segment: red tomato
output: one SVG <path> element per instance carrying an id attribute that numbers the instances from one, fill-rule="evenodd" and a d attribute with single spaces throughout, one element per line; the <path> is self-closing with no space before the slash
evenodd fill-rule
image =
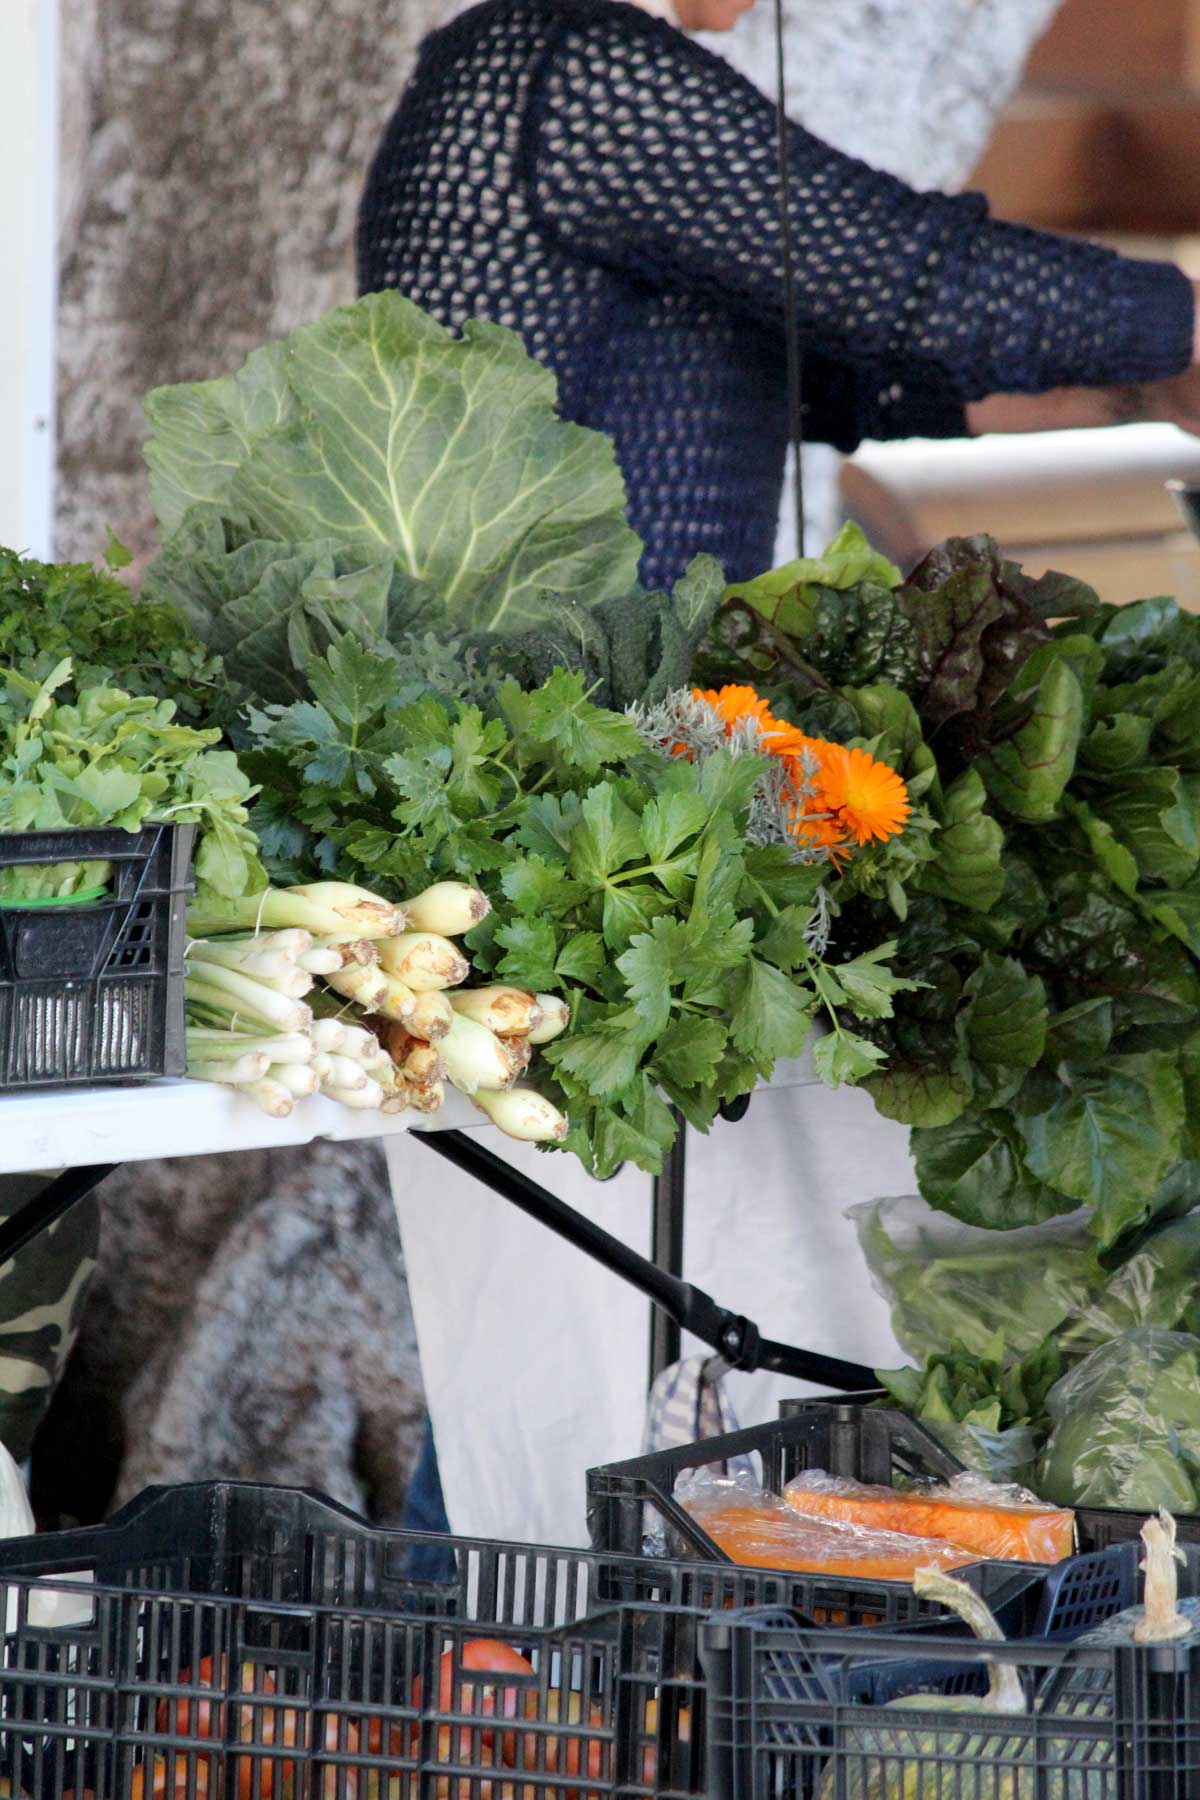
<path id="1" fill-rule="evenodd" d="M 170 1703 L 164 1696 L 156 1710 L 156 1731 L 165 1734 L 169 1731 L 179 1736 L 207 1739 L 224 1733 L 223 1700 L 214 1704 L 206 1700 L 177 1699 L 174 1703 L 174 1719 L 169 1725 Z M 182 1685 L 226 1688 L 227 1658 L 221 1657 L 218 1680 L 214 1681 L 212 1656 L 201 1658 L 198 1676 L 193 1679 L 190 1669 L 181 1670 L 179 1680 Z M 253 1664 L 242 1663 L 240 1692 L 273 1695 L 277 1689 L 270 1671 L 258 1672 Z M 254 1735 L 248 1708 L 238 1736 L 245 1742 Z M 193 1704 L 195 1709 L 193 1726 Z"/>
<path id="2" fill-rule="evenodd" d="M 462 1677 L 455 1697 L 456 1669 L 499 1675 L 533 1676 L 533 1667 L 525 1657 L 498 1640 L 466 1640 L 457 1651 L 453 1647 L 444 1652 L 440 1660 L 438 1711 L 495 1716 L 497 1688 L 502 1693 L 502 1717 L 516 1719 L 522 1714 L 519 1688 Z M 475 1768 L 496 1766 L 496 1734 L 489 1728 L 460 1727 L 457 1755 L 452 1748 L 452 1729 L 448 1726 L 438 1730 L 436 1757 L 437 1762 L 458 1761 Z M 503 1732 L 500 1750 L 501 1760 L 512 1764 L 516 1758 L 516 1732 Z M 449 1800 L 452 1785 L 468 1794 L 469 1784 L 466 1778 L 455 1784 L 440 1779 L 436 1785 L 437 1800 Z M 417 1710 L 422 1706 L 422 1686 L 420 1676 L 412 1682 L 411 1700 Z M 484 1782 L 479 1785 L 480 1800 L 489 1800 L 492 1784 Z M 414 1754 L 419 1740 L 419 1728 L 413 1729 Z"/>
<path id="3" fill-rule="evenodd" d="M 658 1750 L 655 1746 L 644 1748 L 642 1780 L 644 1785 L 654 1788 L 657 1782 Z M 677 1715 L 677 1740 L 683 1744 L 691 1741 L 691 1709 L 681 1706 Z M 646 1703 L 645 1716 L 645 1729 L 648 1734 L 656 1733 L 658 1720 L 658 1702 L 652 1698 Z"/>
<path id="4" fill-rule="evenodd" d="M 291 1707 L 234 1703 L 238 1705 L 238 1741 L 245 1744 L 296 1746 L 298 1739 L 298 1712 Z M 180 1698 L 174 1702 L 174 1722 L 169 1726 L 170 1703 L 164 1696 L 156 1710 L 156 1730 L 205 1739 L 225 1736 L 224 1703 Z M 266 1756 L 244 1755 L 236 1758 L 238 1800 L 256 1800 L 256 1765 L 262 1765 L 257 1780 L 257 1800 L 273 1800 L 278 1770 L 282 1800 L 292 1800 L 296 1773 L 295 1763 Z M 271 1697 L 278 1691 L 272 1674 L 249 1663 L 242 1663 L 240 1693 Z M 214 1681 L 213 1658 L 204 1656 L 200 1661 L 198 1678 L 194 1682 L 190 1670 L 180 1671 L 181 1684 L 210 1687 L 226 1685 L 227 1658 L 221 1658 L 218 1681 Z M 327 1715 L 323 1739 L 326 1750 L 339 1750 L 339 1719 Z M 324 1800 L 337 1800 L 339 1769 L 326 1767 L 322 1787 Z M 165 1760 L 159 1758 L 151 1800 L 165 1800 L 166 1776 Z M 360 1730 L 356 1721 L 347 1722 L 345 1752 L 353 1756 L 359 1748 Z M 359 1771 L 348 1767 L 345 1779 L 345 1800 L 356 1800 Z M 209 1783 L 207 1763 L 199 1765 L 197 1792 L 207 1794 Z M 187 1791 L 178 1771 L 187 1767 L 181 1758 L 177 1762 L 176 1788 Z M 143 1790 L 136 1790 L 130 1800 L 144 1800 Z M 305 1713 L 305 1744 L 307 1740 L 308 1717 Z"/>

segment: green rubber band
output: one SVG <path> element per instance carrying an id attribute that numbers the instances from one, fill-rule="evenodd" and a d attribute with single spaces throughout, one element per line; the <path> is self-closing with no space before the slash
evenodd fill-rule
<path id="1" fill-rule="evenodd" d="M 81 905 L 110 897 L 107 884 L 60 896 L 0 897 L 0 909 L 17 910 L 27 910 Z"/>

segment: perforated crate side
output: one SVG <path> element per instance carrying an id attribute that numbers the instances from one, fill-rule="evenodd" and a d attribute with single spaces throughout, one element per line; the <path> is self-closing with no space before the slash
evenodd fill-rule
<path id="1" fill-rule="evenodd" d="M 1101 1648 L 1026 1640 L 993 1647 L 930 1638 L 914 1660 L 911 1640 L 881 1636 L 855 1644 L 847 1634 L 808 1632 L 770 1614 L 709 1623 L 702 1636 L 702 1661 L 709 1683 L 709 1792 L 716 1800 L 898 1800 L 901 1795 L 942 1800 L 1193 1800 L 1200 1791 L 1200 1663 L 1195 1650 L 1175 1646 Z M 977 1692 L 986 1657 L 1012 1664 L 1020 1673 L 1028 1710 L 1020 1714 L 947 1711 L 938 1700 Z M 913 1706 L 915 1694 L 931 1694 L 928 1706 Z M 904 1696 L 904 1711 L 887 1705 Z"/>
<path id="2" fill-rule="evenodd" d="M 437 1670 L 443 1651 L 483 1635 L 533 1653 L 539 1679 L 515 1683 L 509 1698 L 534 1707 L 528 1735 L 539 1787 L 553 1786 L 551 1700 L 567 1657 L 568 1687 L 583 1708 L 582 1734 L 561 1732 L 610 1781 L 609 1765 L 622 1769 L 623 1790 L 657 1797 L 701 1795 L 706 1723 L 698 1635 L 707 1616 L 768 1599 L 791 1604 L 799 1583 L 763 1572 L 379 1530 L 320 1495 L 233 1482 L 149 1490 L 105 1526 L 0 1544 L 0 1603 L 19 1609 L 20 1626 L 0 1680 L 0 1703 L 40 1731 L 11 1745 L 26 1792 L 41 1800 L 93 1785 L 98 1800 L 132 1800 L 133 1770 L 171 1747 L 154 1723 L 160 1710 L 166 1723 L 207 1702 L 195 1676 L 202 1657 L 253 1670 L 248 1695 L 225 1683 L 227 1732 L 250 1731 L 252 1746 L 206 1774 L 196 1729 L 174 1744 L 198 1783 L 238 1779 L 241 1800 L 254 1800 L 254 1765 L 272 1763 L 270 1733 L 284 1731 L 284 1711 L 308 1720 L 316 1745 L 330 1729 L 358 1786 L 380 1773 L 352 1753 L 374 1734 L 382 1746 L 397 1732 L 396 1782 L 417 1792 L 417 1764 L 448 1774 L 433 1715 L 418 1719 L 409 1677 Z M 46 1587 L 88 1570 L 106 1585 L 85 1625 L 32 1630 L 29 1611 Z M 457 1577 L 448 1583 L 414 1580 L 407 1573 L 412 1550 L 433 1543 L 453 1549 Z M 487 1746 L 464 1726 L 476 1776 Z M 78 1753 L 68 1745 L 67 1721 L 83 1728 Z M 64 1668 L 74 1675 L 64 1686 L 49 1678 Z M 113 1695 L 122 1681 L 127 1687 L 122 1713 Z M 589 1736 L 592 1706 L 601 1716 Z M 116 1740 L 118 1715 L 128 1730 Z"/>
<path id="3" fill-rule="evenodd" d="M 0 1091 L 121 1081 L 183 1073 L 185 1058 L 183 963 L 193 827 L 159 823 L 132 834 L 118 830 L 0 834 L 0 868 L 66 860 L 105 860 L 114 867 L 109 898 L 77 907 L 0 909 Z"/>

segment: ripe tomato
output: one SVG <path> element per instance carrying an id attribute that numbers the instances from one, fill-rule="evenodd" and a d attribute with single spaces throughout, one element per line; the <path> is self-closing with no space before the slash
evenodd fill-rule
<path id="1" fill-rule="evenodd" d="M 206 1739 L 224 1736 L 224 1702 L 180 1698 L 174 1701 L 174 1715 L 171 1719 L 171 1703 L 164 1696 L 156 1710 L 155 1728 L 159 1733 Z M 218 1676 L 214 1681 L 213 1657 L 205 1655 L 195 1678 L 187 1667 L 180 1672 L 179 1680 L 181 1685 L 226 1689 L 228 1660 L 224 1655 L 220 1660 Z M 242 1663 L 240 1692 L 274 1695 L 276 1684 L 269 1670 L 258 1671 L 252 1663 Z M 252 1709 L 246 1708 L 239 1735 L 243 1742 L 253 1737 Z"/>
<path id="2" fill-rule="evenodd" d="M 486 1682 L 462 1677 L 455 1695 L 456 1669 L 496 1675 L 532 1676 L 535 1672 L 528 1660 L 509 1646 L 495 1640 L 466 1640 L 459 1649 L 449 1648 L 440 1658 L 437 1712 L 457 1712 L 492 1717 L 496 1714 L 498 1688 L 502 1696 L 501 1717 L 516 1719 L 521 1716 L 520 1689 L 498 1681 Z M 456 1753 L 451 1726 L 438 1729 L 436 1756 L 438 1762 L 458 1761 L 473 1768 L 497 1766 L 496 1733 L 490 1728 L 460 1727 Z M 512 1764 L 516 1758 L 516 1732 L 501 1733 L 500 1760 Z M 442 1779 L 436 1783 L 436 1800 L 450 1800 L 451 1787 L 461 1788 L 464 1797 L 471 1787 L 465 1776 L 456 1784 Z M 419 1710 L 422 1705 L 421 1677 L 415 1677 L 411 1689 L 412 1705 Z M 491 1783 L 479 1784 L 480 1800 L 490 1800 Z M 413 1734 L 414 1755 L 419 1743 L 419 1727 Z"/>
<path id="3" fill-rule="evenodd" d="M 644 1785 L 654 1788 L 657 1783 L 658 1751 L 654 1745 L 644 1748 L 642 1778 Z M 677 1742 L 688 1743 L 691 1739 L 691 1709 L 682 1706 L 677 1713 Z M 658 1702 L 653 1698 L 645 1703 L 644 1726 L 646 1735 L 656 1735 L 658 1727 Z"/>
<path id="4" fill-rule="evenodd" d="M 245 1744 L 297 1746 L 300 1715 L 294 1707 L 236 1703 L 238 1716 L 238 1741 Z M 278 1771 L 281 1800 L 291 1800 L 295 1787 L 296 1763 L 247 1753 L 236 1757 L 238 1800 L 257 1800 L 270 1800 L 274 1798 Z M 156 1730 L 205 1739 L 225 1737 L 224 1699 L 214 1702 L 181 1698 L 174 1701 L 174 1721 L 168 1725 L 172 1705 L 164 1696 L 156 1710 Z M 250 1663 L 242 1663 L 240 1693 L 268 1698 L 278 1692 L 273 1674 Z M 211 1656 L 202 1658 L 194 1681 L 189 1669 L 180 1672 L 182 1685 L 226 1688 L 228 1661 L 221 1657 L 216 1681 Z M 324 1747 L 331 1752 L 339 1750 L 339 1722 L 335 1716 L 325 1717 Z M 337 1800 L 339 1768 L 326 1767 L 322 1784 L 323 1800 Z M 355 1755 L 360 1745 L 360 1727 L 351 1719 L 346 1726 L 344 1753 Z M 165 1800 L 166 1762 L 160 1758 L 150 1800 Z M 344 1789 L 346 1800 L 357 1800 L 358 1770 L 347 1768 Z M 197 1793 L 208 1793 L 208 1763 L 199 1765 Z M 176 1788 L 187 1790 L 178 1773 L 187 1763 L 177 1759 Z M 304 1748 L 308 1742 L 309 1715 L 304 1713 Z M 145 1800 L 141 1790 L 132 1793 L 131 1800 Z"/>

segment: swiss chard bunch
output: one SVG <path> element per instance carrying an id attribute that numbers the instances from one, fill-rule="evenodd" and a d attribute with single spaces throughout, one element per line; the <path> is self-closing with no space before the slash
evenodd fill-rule
<path id="1" fill-rule="evenodd" d="M 246 809 L 253 792 L 233 753 L 214 749 L 221 732 L 200 731 L 176 721 L 174 703 L 106 687 L 79 687 L 73 701 L 57 697 L 71 687 L 72 665 L 64 659 L 38 684 L 12 670 L 4 671 L 5 697 L 0 699 L 0 831 L 13 832 L 115 827 L 134 832 L 151 821 L 172 820 L 200 827 L 195 866 L 199 881 L 229 899 L 265 883 Z M 0 896 L 9 900 L 65 897 L 104 885 L 109 875 L 107 864 L 87 861 L 11 867 L 0 872 Z"/>
<path id="2" fill-rule="evenodd" d="M 848 524 L 821 558 L 805 559 L 729 589 L 700 655 L 699 674 L 717 679 L 753 678 L 772 695 L 782 694 L 836 731 L 854 728 L 845 710 L 845 690 L 878 686 L 910 696 L 928 736 L 936 734 L 944 773 L 958 774 L 989 735 L 992 712 L 1032 650 L 1051 636 L 1047 620 L 1091 609 L 1098 603 L 1088 587 L 1056 574 L 1032 581 L 986 537 L 951 539 L 931 552 L 907 578 L 871 548 L 857 526 Z"/>
<path id="3" fill-rule="evenodd" d="M 843 912 L 843 929 L 872 943 L 899 899 L 898 966 L 920 984 L 867 1033 L 888 1055 L 888 1067 L 868 1081 L 879 1109 L 911 1126 L 920 1189 L 930 1203 L 974 1224 L 1008 1229 L 1089 1204 L 1099 1245 L 1106 1248 L 1162 1210 L 1178 1165 L 1200 1156 L 1200 621 L 1165 599 L 1105 607 L 1083 585 L 1051 574 L 1031 583 L 985 539 L 966 539 L 937 550 L 906 584 L 886 590 L 895 630 L 886 655 L 912 654 L 899 688 L 876 679 L 870 622 L 878 603 L 864 583 L 862 618 L 847 601 L 844 641 L 810 630 L 797 636 L 824 690 L 803 679 L 784 683 L 786 701 L 799 724 L 846 709 L 904 774 L 928 780 L 924 799 L 939 828 L 897 895 L 861 893 Z M 814 618 L 827 603 L 822 593 L 798 600 Z"/>
<path id="4" fill-rule="evenodd" d="M 504 684 L 494 713 L 396 681 L 395 664 L 346 639 L 309 667 L 313 700 L 253 714 L 259 750 L 248 763 L 265 790 L 256 817 L 274 873 L 286 879 L 325 870 L 403 895 L 442 877 L 470 878 L 488 892 L 494 911 L 468 939 L 473 967 L 506 983 L 570 998 L 573 1026 L 543 1052 L 572 1122 L 568 1146 L 602 1176 L 627 1159 L 655 1172 L 676 1131 L 672 1107 L 705 1130 L 721 1105 L 769 1077 L 776 1060 L 800 1055 L 819 1015 L 829 1028 L 814 1047 L 818 1072 L 831 1083 L 858 1079 L 878 1067 L 883 1054 L 856 1026 L 889 1016 L 900 982 L 886 965 L 890 944 L 878 942 L 836 966 L 824 955 L 821 887 L 830 865 L 799 860 L 784 842 L 747 842 L 749 816 L 769 758 L 730 746 L 691 762 L 651 744 L 632 717 L 593 705 L 579 673 L 559 670 L 533 692 Z"/>

